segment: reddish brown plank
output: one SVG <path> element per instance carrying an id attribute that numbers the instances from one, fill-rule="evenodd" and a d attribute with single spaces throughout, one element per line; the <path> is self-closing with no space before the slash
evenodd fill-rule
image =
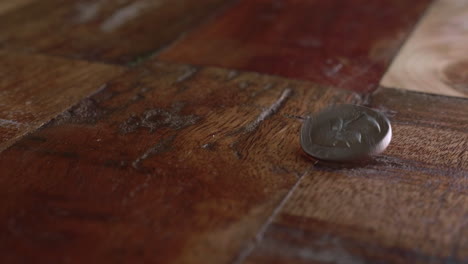
<path id="1" fill-rule="evenodd" d="M 235 258 L 246 242 L 251 240 L 298 178 L 311 166 L 311 162 L 301 158 L 299 143 L 300 115 L 340 102 L 360 102 L 356 94 L 342 90 L 333 90 L 306 83 L 251 73 L 241 73 L 210 68 L 197 69 L 189 66 L 155 63 L 125 74 L 112 82 L 102 91 L 64 114 L 49 125 L 26 137 L 0 155 L 0 226 L 1 230 L 0 247 L 5 250 L 0 256 L 3 261 L 62 263 L 228 263 Z"/>
<path id="2" fill-rule="evenodd" d="M 468 39 L 468 1 L 436 0 L 424 18 L 419 24 L 398 55 L 381 82 L 382 86 L 392 87 L 424 92 L 468 98 L 468 47 L 466 43 Z"/>
<path id="3" fill-rule="evenodd" d="M 261 241 L 248 257 L 246 263 L 466 263 L 468 259 L 468 148 L 468 101 L 460 99 L 387 89 L 380 89 L 371 99 L 371 106 L 382 109 L 391 117 L 394 130 L 394 138 L 388 150 L 382 155 L 361 164 L 342 165 L 319 163 L 308 175 L 304 176 L 273 222 L 266 230 Z"/>
<path id="4" fill-rule="evenodd" d="M 243 0 L 209 23 L 202 26 L 161 54 L 159 58 L 163 60 L 205 65 L 214 65 L 261 72 L 314 81 L 321 84 L 363 92 L 371 91 L 376 88 L 388 64 L 430 1 L 426 0 L 412 1 L 410 5 L 406 0 L 388 0 L 382 1 L 362 0 L 330 1 L 308 0 Z"/>
<path id="5" fill-rule="evenodd" d="M 25 55 L 0 51 L 0 151 L 4 150 L 22 136 L 33 131 L 82 99 L 103 87 L 108 80 L 122 72 L 122 68 L 106 65 L 96 64 L 80 61 L 74 61 L 35 55 Z"/>
<path id="6" fill-rule="evenodd" d="M 125 0 L 98 0 L 94 1 L 80 0 L 41 0 L 32 3 L 24 7 L 0 17 L 0 46 L 9 49 L 38 52 L 75 58 L 121 63 L 134 63 L 158 51 L 186 31 L 211 14 L 229 0 Z"/>

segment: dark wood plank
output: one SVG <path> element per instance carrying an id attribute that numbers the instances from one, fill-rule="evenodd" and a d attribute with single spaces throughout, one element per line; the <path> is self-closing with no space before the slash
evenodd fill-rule
<path id="1" fill-rule="evenodd" d="M 309 174 L 303 177 L 281 211 L 264 233 L 263 239 L 248 257 L 246 263 L 467 263 L 468 256 L 468 100 L 381 88 L 372 98 L 370 105 L 383 110 L 391 117 L 394 130 L 394 138 L 389 148 L 384 154 L 362 164 L 344 165 L 319 163 Z"/>
<path id="2" fill-rule="evenodd" d="M 314 81 L 321 84 L 363 92 L 375 90 L 390 61 L 430 1 L 426 0 L 412 1 L 410 5 L 406 0 L 386 0 L 382 1 L 362 0 L 331 1 L 309 0 L 243 0 L 213 21 L 202 26 L 161 54 L 159 58 L 164 60 L 204 65 L 214 65 L 261 72 Z"/>
<path id="3" fill-rule="evenodd" d="M 187 30 L 194 26 L 224 4 L 230 0 L 160 0 L 156 1 L 148 0 L 125 0 L 121 1 L 109 0 L 84 1 L 80 0 L 41 0 L 32 3 L 24 7 L 0 17 L 0 46 L 4 48 L 26 51 L 38 52 L 75 58 L 117 63 L 136 63 L 160 50 Z"/>
<path id="4" fill-rule="evenodd" d="M 36 0 L 2 0 L 4 1 L 0 1 L 0 15 L 21 7 L 33 1 L 38 1 Z"/>
<path id="5" fill-rule="evenodd" d="M 400 88 L 416 91 L 468 98 L 468 47 L 466 43 L 468 39 L 468 1 L 436 0 L 432 6 L 399 53 L 381 82 L 382 86 Z"/>
<path id="6" fill-rule="evenodd" d="M 5 149 L 21 137 L 35 130 L 87 96 L 99 90 L 110 79 L 121 73 L 123 69 L 119 67 L 79 61 L 74 61 L 35 55 L 26 55 L 0 51 L 0 151 Z"/>
<path id="7" fill-rule="evenodd" d="M 0 232 L 1 262 L 88 263 L 229 263 L 254 236 L 299 177 L 311 166 L 311 162 L 302 158 L 299 143 L 300 116 L 332 104 L 346 102 L 358 103 L 361 99 L 356 94 L 342 90 L 331 90 L 312 84 L 256 74 L 158 63 L 153 63 L 127 73 L 110 83 L 104 90 L 68 111 L 47 126 L 26 137 L 0 155 Z"/>

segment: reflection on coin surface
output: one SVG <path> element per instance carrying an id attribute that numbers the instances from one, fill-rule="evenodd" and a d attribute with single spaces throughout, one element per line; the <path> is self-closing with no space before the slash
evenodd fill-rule
<path id="1" fill-rule="evenodd" d="M 391 126 L 389 120 L 382 114 L 369 108 L 355 105 L 340 105 L 327 109 L 304 120 L 301 132 L 301 144 L 304 151 L 308 154 L 318 159 L 332 161 L 348 161 L 362 159 L 383 152 L 390 143 L 392 134 Z"/>

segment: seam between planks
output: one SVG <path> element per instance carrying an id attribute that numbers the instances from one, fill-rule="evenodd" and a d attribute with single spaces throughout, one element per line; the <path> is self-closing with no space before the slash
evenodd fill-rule
<path id="1" fill-rule="evenodd" d="M 172 61 L 161 60 L 159 57 L 160 54 L 167 50 L 168 50 L 178 43 L 185 39 L 190 33 L 207 24 L 213 21 L 218 17 L 231 8 L 237 4 L 238 4 L 239 0 L 234 0 L 227 3 L 217 8 L 209 14 L 203 18 L 194 25 L 179 33 L 177 37 L 170 41 L 166 44 L 151 52 L 151 54 L 148 58 L 137 63 L 129 67 L 134 67 L 140 65 L 146 61 L 151 59 L 155 59 L 155 61 L 160 61 L 168 63 L 171 63 Z M 176 62 L 180 64 L 185 64 L 192 65 L 192 64 L 185 62 Z"/>
<path id="2" fill-rule="evenodd" d="M 80 62 L 87 63 L 95 65 L 99 65 L 116 68 L 114 69 L 121 71 L 113 77 L 102 82 L 95 90 L 91 91 L 75 101 L 56 113 L 46 120 L 35 126 L 31 126 L 31 129 L 29 129 L 23 133 L 19 134 L 18 136 L 0 144 L 0 154 L 7 150 L 25 137 L 37 131 L 43 127 L 47 125 L 53 120 L 65 112 L 71 109 L 79 104 L 84 100 L 93 96 L 99 93 L 104 90 L 109 82 L 116 79 L 123 74 L 124 74 L 130 69 L 124 66 L 90 61 L 89 60 L 75 59 L 41 53 L 37 53 L 25 52 L 15 50 L 5 49 L 0 49 L 0 52 L 2 52 L 23 55 L 33 57 L 37 56 L 38 57 L 51 58 L 61 60 L 72 63 L 75 62 Z M 0 63 L 2 62 L 0 59 Z"/>
<path id="3" fill-rule="evenodd" d="M 84 62 L 92 64 L 101 65 L 125 69 L 131 69 L 132 67 L 125 64 L 121 64 L 108 62 L 104 60 L 92 60 L 84 58 L 74 58 L 70 56 L 54 54 L 38 51 L 27 51 L 22 49 L 12 48 L 1 48 L 0 51 L 7 53 L 27 55 L 30 56 L 42 56 L 48 58 L 60 59 L 65 61 L 76 62 Z"/>
<path id="4" fill-rule="evenodd" d="M 387 65 L 385 71 L 381 77 L 378 83 L 379 86 L 382 86 L 382 81 L 388 72 L 403 48 L 416 31 L 420 24 L 421 24 L 425 17 L 427 17 L 429 12 L 435 4 L 436 2 L 441 0 L 432 0 L 430 4 L 429 3 L 419 17 L 417 21 L 413 26 L 409 33 L 403 40 L 397 49 L 394 56 L 391 59 Z M 380 88 L 376 88 L 371 94 L 377 90 Z M 399 89 L 408 90 L 403 88 L 397 88 Z"/>
<path id="5" fill-rule="evenodd" d="M 315 162 L 312 166 L 305 171 L 298 179 L 278 205 L 257 232 L 252 241 L 248 242 L 248 244 L 245 248 L 241 250 L 232 263 L 235 264 L 240 264 L 244 263 L 245 259 L 250 255 L 257 245 L 261 243 L 263 239 L 266 232 L 271 224 L 283 208 L 289 199 L 295 191 L 301 182 L 304 177 L 309 173 L 311 169 L 317 162 Z"/>

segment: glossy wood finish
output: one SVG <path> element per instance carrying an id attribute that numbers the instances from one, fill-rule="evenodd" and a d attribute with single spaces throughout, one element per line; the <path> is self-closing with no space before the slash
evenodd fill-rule
<path id="1" fill-rule="evenodd" d="M 290 189 L 313 163 L 302 156 L 299 144 L 300 116 L 332 104 L 347 102 L 359 103 L 361 99 L 356 94 L 342 90 L 327 89 L 316 85 L 256 74 L 180 65 L 163 64 L 156 62 L 134 70 L 109 83 L 102 91 L 66 112 L 45 127 L 26 137 L 0 155 L 0 226 L 1 230 L 0 245 L 8 254 L 0 254 L 1 263 L 17 262 L 54 263 L 230 263 L 255 235 Z"/>
<path id="2" fill-rule="evenodd" d="M 468 38 L 468 1 L 458 0 L 437 0 L 432 6 L 430 10 L 418 26 L 399 54 L 381 82 L 383 86 L 402 88 L 416 91 L 460 97 L 468 97 L 468 45 L 466 45 Z"/>
<path id="3" fill-rule="evenodd" d="M 33 52 L 37 52 L 74 58 L 109 62 L 134 64 L 157 52 L 186 31 L 208 17 L 220 7 L 230 1 L 226 0 L 125 0 L 98 0 L 94 1 L 76 0 L 43 0 L 35 1 L 28 5 L 0 17 L 0 47 L 9 49 Z"/>
<path id="4" fill-rule="evenodd" d="M 33 131 L 87 96 L 105 86 L 106 81 L 122 72 L 123 68 L 80 61 L 66 60 L 35 55 L 27 55 L 1 51 L 0 53 L 0 151 L 9 146 L 22 136 Z"/>
<path id="5" fill-rule="evenodd" d="M 468 104 L 467 100 L 381 88 L 370 100 L 370 106 L 385 111 L 392 120 L 394 135 L 390 148 L 382 155 L 364 163 L 343 165 L 319 163 L 308 174 L 303 177 L 275 219 L 262 235 L 262 239 L 247 258 L 247 263 L 466 263 L 468 259 L 468 126 Z"/>
<path id="6" fill-rule="evenodd" d="M 362 0 L 330 1 L 308 0 L 243 0 L 223 14 L 189 34 L 183 39 L 160 54 L 159 58 L 163 60 L 205 65 L 214 65 L 261 72 L 314 81 L 321 84 L 363 92 L 375 90 L 390 61 L 430 1 L 426 0 L 411 1 L 411 5 L 405 0 L 386 0 L 382 1 Z"/>

